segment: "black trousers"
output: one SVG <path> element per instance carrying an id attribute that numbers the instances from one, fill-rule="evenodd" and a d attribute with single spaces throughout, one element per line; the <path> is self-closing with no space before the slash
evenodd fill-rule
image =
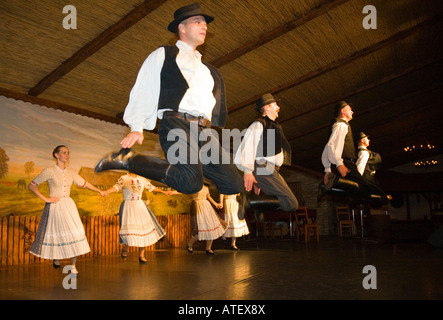
<path id="1" fill-rule="evenodd" d="M 297 199 L 289 187 L 286 182 L 276 169 L 275 165 L 269 164 L 261 165 L 256 164 L 255 169 L 253 173 L 257 181 L 257 186 L 267 194 L 265 195 L 275 196 L 278 198 L 280 207 L 279 209 L 283 211 L 294 211 L 298 208 L 299 204 Z"/>
<path id="2" fill-rule="evenodd" d="M 354 161 L 344 159 L 344 164 L 350 171 L 344 178 L 355 182 L 359 184 L 359 190 L 358 195 L 362 197 L 367 198 L 373 195 L 378 195 L 386 197 L 386 194 L 377 183 L 374 182 L 367 179 L 358 172 L 357 167 Z M 341 177 L 341 176 L 337 169 L 335 165 L 332 165 L 331 168 L 334 173 Z"/>
<path id="3" fill-rule="evenodd" d="M 158 131 L 160 144 L 167 160 L 171 165 L 164 180 L 164 183 L 182 193 L 189 194 L 195 193 L 201 190 L 204 178 L 210 179 L 216 186 L 219 192 L 226 195 L 241 193 L 244 189 L 243 180 L 236 167 L 233 163 L 230 154 L 221 147 L 219 140 L 214 129 L 207 129 L 197 125 L 197 123 L 171 117 L 169 118 L 163 118 L 160 122 Z"/>

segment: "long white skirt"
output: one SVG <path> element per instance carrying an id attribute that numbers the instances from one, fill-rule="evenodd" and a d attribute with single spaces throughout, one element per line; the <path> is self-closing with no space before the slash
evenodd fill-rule
<path id="1" fill-rule="evenodd" d="M 164 229 L 159 225 L 154 215 L 145 204 L 143 200 L 129 200 L 123 202 L 121 208 L 121 213 L 120 215 L 121 223 L 119 235 L 120 235 L 121 242 L 134 247 L 144 247 L 152 245 L 165 235 Z"/>
<path id="2" fill-rule="evenodd" d="M 246 235 L 250 233 L 245 219 L 239 220 L 238 217 L 238 211 L 239 205 L 236 199 L 226 199 L 225 204 L 225 216 L 224 218 L 228 225 L 228 228 L 223 236 L 227 238 L 232 237 L 240 237 Z"/>
<path id="3" fill-rule="evenodd" d="M 199 200 L 195 201 L 196 209 L 196 217 L 198 229 L 198 240 L 214 240 L 220 237 L 225 233 L 227 226 L 225 222 L 220 218 L 211 205 L 209 201 L 205 200 Z"/>
<path id="4" fill-rule="evenodd" d="M 82 223 L 76 206 L 74 202 L 71 198 L 61 198 L 58 202 L 47 204 L 41 218 L 35 239 L 29 252 L 44 259 L 64 259 L 76 257 L 90 252 L 90 248 L 86 238 L 84 228 Z"/>

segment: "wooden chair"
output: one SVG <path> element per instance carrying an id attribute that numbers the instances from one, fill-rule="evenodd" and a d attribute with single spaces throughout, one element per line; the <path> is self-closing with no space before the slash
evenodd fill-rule
<path id="1" fill-rule="evenodd" d="M 354 222 L 351 217 L 350 211 L 348 206 L 337 206 L 336 209 L 336 216 L 339 229 L 338 234 L 341 238 L 343 235 L 344 230 L 349 230 L 349 235 L 352 236 L 354 235 Z"/>
<path id="2" fill-rule="evenodd" d="M 276 231 L 279 231 L 281 240 L 283 239 L 284 227 L 287 223 L 288 227 L 290 225 L 291 213 L 284 212 L 279 210 L 267 210 L 263 212 L 264 214 L 264 222 L 266 225 L 267 234 L 269 235 L 270 239 L 275 239 L 275 235 Z M 265 235 L 266 238 L 266 232 Z"/>
<path id="3" fill-rule="evenodd" d="M 275 221 L 267 221 L 267 229 L 270 239 L 274 240 L 275 238 L 275 232 L 278 231 L 280 232 L 280 238 L 283 239 L 283 225 L 275 223 L 277 222 Z"/>
<path id="4" fill-rule="evenodd" d="M 306 244 L 309 241 L 311 236 L 316 236 L 317 242 L 319 242 L 319 227 L 317 223 L 313 221 L 309 217 L 307 208 L 303 206 L 298 208 L 295 212 L 296 227 L 297 239 L 300 239 L 301 234 L 304 234 Z"/>

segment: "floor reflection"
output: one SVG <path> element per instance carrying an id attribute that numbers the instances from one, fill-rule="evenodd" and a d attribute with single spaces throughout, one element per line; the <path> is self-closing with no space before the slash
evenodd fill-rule
<path id="1" fill-rule="evenodd" d="M 340 239 L 336 237 L 323 237 L 319 243 L 314 242 L 306 244 L 291 239 L 251 241 L 238 240 L 239 251 L 232 251 L 221 241 L 214 243 L 215 256 L 206 255 L 204 249 L 196 246 L 194 254 L 189 254 L 185 248 L 151 251 L 145 253 L 149 264 L 143 265 L 138 262 L 137 253 L 132 253 L 125 261 L 118 256 L 85 258 L 77 260 L 77 268 L 80 273 L 77 279 L 77 289 L 64 289 L 62 280 L 68 275 L 62 273 L 63 266 L 69 264 L 69 260 L 63 261 L 61 270 L 54 270 L 50 261 L 28 265 L 0 267 L 0 300 L 14 299 L 107 300 L 287 300 L 360 299 L 364 300 L 381 299 L 443 299 L 443 275 L 441 271 L 443 251 L 429 247 L 426 243 L 414 243 L 374 245 L 365 243 L 355 238 Z M 377 290 L 366 290 L 361 286 L 365 275 L 362 271 L 365 265 L 373 265 L 377 272 Z"/>

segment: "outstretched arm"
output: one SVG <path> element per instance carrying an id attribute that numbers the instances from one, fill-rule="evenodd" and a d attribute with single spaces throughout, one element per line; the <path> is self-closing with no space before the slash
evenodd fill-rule
<path id="1" fill-rule="evenodd" d="M 113 186 L 110 188 L 104 191 L 105 195 L 106 195 L 120 191 L 119 190 L 119 188 L 114 185 L 115 186 Z"/>
<path id="2" fill-rule="evenodd" d="M 176 194 L 180 194 L 179 192 L 175 190 L 173 191 L 165 191 L 157 187 L 154 187 L 154 189 L 152 189 L 152 192 L 159 192 L 164 194 L 168 196 L 174 195 Z"/>
<path id="3" fill-rule="evenodd" d="M 100 195 L 105 196 L 108 194 L 103 191 L 97 188 L 93 185 L 88 182 L 87 181 L 85 187 L 89 189 L 90 190 L 100 193 Z"/>
<path id="4" fill-rule="evenodd" d="M 224 202 L 224 196 L 225 195 L 221 194 L 219 196 L 219 201 L 220 207 L 219 209 L 223 208 Z"/>
<path id="5" fill-rule="evenodd" d="M 208 193 L 207 197 L 210 202 L 218 209 L 221 209 L 223 206 L 219 203 L 217 203 Z"/>

